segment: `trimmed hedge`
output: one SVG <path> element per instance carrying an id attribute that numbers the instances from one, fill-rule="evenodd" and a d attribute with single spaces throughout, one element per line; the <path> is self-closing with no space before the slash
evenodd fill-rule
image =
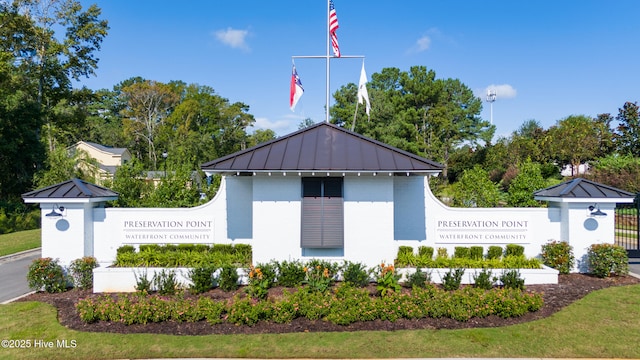
<path id="1" fill-rule="evenodd" d="M 538 269 L 542 268 L 540 260 L 533 258 L 528 259 L 523 255 L 524 251 L 523 247 L 519 245 L 509 244 L 504 248 L 497 246 L 490 246 L 486 257 L 482 256 L 483 249 L 481 246 L 463 247 L 455 247 L 453 256 L 449 257 L 446 253 L 446 248 L 439 248 L 437 256 L 432 258 L 433 248 L 429 248 L 415 255 L 411 246 L 400 246 L 394 263 L 398 267 L 439 268 L 490 268 L 494 269 L 505 268 Z"/>
<path id="2" fill-rule="evenodd" d="M 208 266 L 221 267 L 225 265 L 233 264 L 242 267 L 248 268 L 252 262 L 252 249 L 250 245 L 244 244 L 238 244 L 234 245 L 226 244 L 216 244 L 212 246 L 201 244 L 196 245 L 192 244 L 181 244 L 177 245 L 171 244 L 162 245 L 154 244 L 145 244 L 139 246 L 138 252 L 132 245 L 124 245 L 117 249 L 116 259 L 112 266 L 119 267 L 184 267 L 195 268 Z"/>
<path id="3" fill-rule="evenodd" d="M 183 322 L 206 321 L 212 324 L 227 323 L 250 326 L 262 321 L 270 321 L 278 323 L 288 323 L 297 318 L 326 321 L 344 326 L 359 321 L 383 320 L 396 321 L 400 319 L 447 318 L 462 321 L 494 315 L 504 318 L 518 317 L 541 308 L 543 304 L 542 295 L 513 289 L 497 288 L 486 290 L 470 287 L 455 291 L 445 291 L 432 285 L 422 288 L 416 287 L 409 293 L 391 293 L 383 297 L 371 296 L 367 290 L 342 284 L 330 292 L 312 292 L 303 287 L 292 293 L 285 292 L 283 297 L 277 300 L 267 300 L 259 301 L 238 295 L 230 301 L 216 301 L 207 297 L 186 300 L 183 296 L 159 297 L 143 293 L 108 295 L 80 300 L 76 305 L 77 313 L 84 322 L 91 323 L 99 321 L 120 322 L 127 325 L 169 321 Z"/>

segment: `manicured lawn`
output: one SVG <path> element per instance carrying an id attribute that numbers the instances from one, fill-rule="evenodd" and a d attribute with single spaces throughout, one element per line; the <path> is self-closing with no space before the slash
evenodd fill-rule
<path id="1" fill-rule="evenodd" d="M 558 313 L 546 319 L 508 327 L 459 330 L 436 330 L 376 332 L 303 333 L 281 334 L 187 336 L 174 336 L 147 334 L 132 334 L 128 335 L 72 331 L 63 327 L 57 322 L 54 308 L 46 304 L 31 302 L 0 305 L 0 339 L 31 340 L 30 347 L 23 349 L 0 348 L 0 358 L 23 359 L 83 359 L 201 357 L 224 358 L 393 358 L 438 357 L 468 357 L 497 358 L 515 357 L 575 358 L 590 357 L 615 358 L 640 358 L 640 347 L 637 342 L 640 328 L 640 285 L 610 288 L 592 293 Z M 49 341 L 53 342 L 53 349 L 35 348 L 36 340 L 42 345 Z M 64 339 L 69 348 L 62 347 Z"/>
<path id="2" fill-rule="evenodd" d="M 2 256 L 40 247 L 41 245 L 41 229 L 35 229 L 0 235 L 0 256 Z"/>

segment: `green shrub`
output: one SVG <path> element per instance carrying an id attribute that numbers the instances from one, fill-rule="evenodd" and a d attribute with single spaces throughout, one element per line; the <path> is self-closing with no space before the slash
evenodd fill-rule
<path id="1" fill-rule="evenodd" d="M 519 270 L 515 269 L 511 269 L 509 270 L 505 270 L 499 278 L 500 282 L 501 282 L 503 287 L 509 289 L 513 289 L 524 290 L 524 280 L 525 279 L 521 278 Z"/>
<path id="2" fill-rule="evenodd" d="M 214 301 L 212 298 L 205 297 L 198 298 L 197 307 L 198 312 L 202 315 L 207 322 L 212 325 L 218 324 L 223 322 L 223 315 L 226 310 L 226 306 L 225 302 L 219 301 Z"/>
<path id="3" fill-rule="evenodd" d="M 143 273 L 139 274 L 134 272 L 134 275 L 136 280 L 136 284 L 135 289 L 140 292 L 150 293 L 152 286 L 152 281 L 148 278 L 146 270 Z"/>
<path id="4" fill-rule="evenodd" d="M 239 276 L 235 267 L 228 265 L 222 267 L 219 277 L 219 286 L 223 291 L 228 292 L 237 290 L 239 286 L 238 284 Z"/>
<path id="5" fill-rule="evenodd" d="M 419 246 L 418 249 L 418 256 L 422 258 L 432 259 L 434 254 L 434 248 L 429 246 Z"/>
<path id="6" fill-rule="evenodd" d="M 180 286 L 177 280 L 175 271 L 163 269 L 153 277 L 153 282 L 157 290 L 160 295 L 174 295 L 178 290 Z"/>
<path id="7" fill-rule="evenodd" d="M 196 294 L 202 293 L 206 292 L 210 290 L 214 287 L 214 281 L 213 274 L 216 269 L 212 266 L 204 266 L 198 267 L 189 270 L 189 277 L 192 283 L 190 287 L 191 291 Z"/>
<path id="8" fill-rule="evenodd" d="M 588 254 L 589 271 L 596 276 L 601 278 L 608 277 L 612 275 L 625 275 L 629 273 L 628 262 L 628 256 L 627 252 L 623 247 L 611 244 L 594 244 L 589 247 Z"/>
<path id="9" fill-rule="evenodd" d="M 505 252 L 505 256 L 524 256 L 524 247 L 520 245 L 514 244 L 507 244 L 506 247 Z"/>
<path id="10" fill-rule="evenodd" d="M 437 258 L 448 258 L 448 255 L 447 248 L 441 247 L 440 246 L 437 250 Z"/>
<path id="11" fill-rule="evenodd" d="M 63 269 L 59 264 L 57 259 L 47 258 L 34 259 L 28 270 L 27 277 L 29 288 L 36 291 L 41 291 L 43 290 L 50 293 L 64 292 L 67 288 L 67 279 Z"/>
<path id="12" fill-rule="evenodd" d="M 450 291 L 459 289 L 462 279 L 463 274 L 464 276 L 465 269 L 461 268 L 454 269 L 450 269 L 442 278 L 442 285 L 444 290 Z"/>
<path id="13" fill-rule="evenodd" d="M 235 251 L 234 247 L 230 244 L 214 244 L 212 248 L 212 251 L 222 254 L 231 254 L 235 253 Z"/>
<path id="14" fill-rule="evenodd" d="M 454 258 L 462 259 L 466 259 L 470 258 L 470 251 L 469 247 L 462 247 L 458 246 L 454 248 Z"/>
<path id="15" fill-rule="evenodd" d="M 99 266 L 97 262 L 96 258 L 89 256 L 72 261 L 69 268 L 71 276 L 73 283 L 76 288 L 84 290 L 93 288 L 93 269 Z"/>
<path id="16" fill-rule="evenodd" d="M 260 302 L 254 303 L 251 298 L 246 297 L 244 298 L 240 298 L 236 295 L 228 310 L 228 316 L 227 321 L 236 325 L 246 325 L 251 326 L 255 324 L 264 317 L 264 302 Z"/>
<path id="17" fill-rule="evenodd" d="M 261 321 L 279 323 L 288 323 L 299 317 L 314 321 L 327 321 L 335 324 L 346 325 L 360 321 L 411 319 L 446 317 L 459 321 L 485 317 L 493 315 L 505 318 L 521 316 L 530 311 L 537 311 L 543 306 L 542 294 L 524 292 L 520 290 L 495 288 L 490 290 L 485 290 L 469 287 L 454 291 L 445 291 L 432 285 L 422 288 L 414 287 L 410 294 L 400 293 L 391 293 L 384 297 L 370 296 L 368 290 L 353 287 L 343 282 L 332 292 L 312 292 L 305 288 L 300 288 L 294 293 L 285 292 L 282 298 L 266 301 L 256 301 L 248 297 L 235 296 L 230 300 L 217 301 L 207 297 L 192 299 L 141 294 L 123 294 L 116 296 L 105 295 L 95 298 L 81 299 L 76 305 L 78 316 L 85 322 L 107 321 L 128 324 L 142 324 L 167 321 L 190 322 L 205 320 L 211 324 L 224 323 L 251 326 Z"/>
<path id="18" fill-rule="evenodd" d="M 292 261 L 285 261 L 287 260 L 277 263 L 277 270 L 278 274 L 277 278 L 277 282 L 280 286 L 289 287 L 297 287 L 303 284 L 304 279 L 306 274 L 304 270 L 304 266 L 301 262 L 296 260 Z"/>
<path id="19" fill-rule="evenodd" d="M 410 267 L 416 265 L 416 258 L 413 252 L 413 247 L 409 246 L 399 246 L 395 263 L 399 267 Z"/>
<path id="20" fill-rule="evenodd" d="M 159 248 L 160 252 L 167 253 L 174 253 L 179 251 L 180 250 L 177 244 L 165 244 L 165 245 L 159 246 Z"/>
<path id="21" fill-rule="evenodd" d="M 188 267 L 193 268 L 198 267 L 209 266 L 222 267 L 223 264 L 232 264 L 242 267 L 250 267 L 251 249 L 249 245 L 239 246 L 224 245 L 216 244 L 213 249 L 207 245 L 201 244 L 196 245 L 190 244 L 172 245 L 170 244 L 162 246 L 155 244 L 145 244 L 140 246 L 140 252 L 131 252 L 131 249 L 126 246 L 119 248 L 114 265 L 118 267 Z M 236 248 L 241 249 L 237 253 Z"/>
<path id="22" fill-rule="evenodd" d="M 209 245 L 203 244 L 195 244 L 194 246 L 194 250 L 195 252 L 204 253 L 209 251 L 210 249 Z"/>
<path id="23" fill-rule="evenodd" d="M 236 257 L 238 263 L 241 264 L 251 264 L 252 262 L 252 249 L 251 245 L 247 244 L 235 244 L 233 247 L 233 253 Z"/>
<path id="24" fill-rule="evenodd" d="M 559 271 L 560 274 L 569 274 L 574 266 L 575 260 L 573 253 L 573 248 L 567 242 L 554 240 L 542 246 L 541 256 L 544 264 Z"/>
<path id="25" fill-rule="evenodd" d="M 143 245 L 139 245 L 139 251 L 142 252 L 160 252 L 161 250 L 161 246 L 157 244 L 141 244 Z"/>
<path id="26" fill-rule="evenodd" d="M 482 269 L 479 273 L 475 273 L 473 276 L 474 283 L 474 287 L 486 290 L 492 289 L 494 282 L 492 275 L 492 271 L 488 269 Z"/>
<path id="27" fill-rule="evenodd" d="M 120 246 L 117 250 L 117 256 L 121 256 L 122 254 L 126 254 L 135 253 L 136 250 L 134 246 L 132 245 L 122 245 L 124 246 Z"/>
<path id="28" fill-rule="evenodd" d="M 482 246 L 471 246 L 470 248 L 469 257 L 474 260 L 481 260 L 483 259 L 484 249 Z"/>
<path id="29" fill-rule="evenodd" d="M 190 252 L 195 250 L 195 245 L 193 244 L 187 244 L 183 243 L 177 245 L 177 251 L 186 251 Z"/>
<path id="30" fill-rule="evenodd" d="M 355 287 L 364 287 L 368 285 L 370 281 L 370 275 L 366 268 L 365 264 L 346 261 L 343 267 L 343 281 Z"/>
<path id="31" fill-rule="evenodd" d="M 503 248 L 499 246 L 490 246 L 488 250 L 487 258 L 490 259 L 500 259 L 502 256 L 503 252 Z"/>
<path id="32" fill-rule="evenodd" d="M 431 282 L 431 273 L 425 272 L 418 268 L 418 269 L 407 277 L 407 281 L 405 282 L 405 286 L 412 288 L 417 287 L 422 288 L 426 287 L 427 283 Z"/>

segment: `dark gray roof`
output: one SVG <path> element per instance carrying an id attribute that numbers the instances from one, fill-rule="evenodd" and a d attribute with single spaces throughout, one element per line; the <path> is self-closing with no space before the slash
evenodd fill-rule
<path id="1" fill-rule="evenodd" d="M 129 149 L 125 148 L 119 148 L 107 146 L 91 142 L 85 141 L 85 143 L 101 151 L 114 154 L 117 155 L 121 155 L 126 151 Z"/>
<path id="2" fill-rule="evenodd" d="M 108 189 L 79 179 L 73 179 L 47 187 L 22 194 L 22 199 L 36 199 L 40 200 L 49 199 L 75 199 L 108 198 L 117 198 L 119 194 Z"/>
<path id="3" fill-rule="evenodd" d="M 203 164 L 201 169 L 214 172 L 279 171 L 352 171 L 374 172 L 378 171 L 401 172 L 439 172 L 443 169 L 443 165 L 407 152 L 328 123 L 323 122 L 256 146 Z"/>
<path id="4" fill-rule="evenodd" d="M 544 189 L 534 192 L 534 197 L 547 197 L 583 199 L 600 198 L 623 199 L 634 198 L 635 194 L 613 187 L 598 183 L 582 178 L 578 178 Z"/>

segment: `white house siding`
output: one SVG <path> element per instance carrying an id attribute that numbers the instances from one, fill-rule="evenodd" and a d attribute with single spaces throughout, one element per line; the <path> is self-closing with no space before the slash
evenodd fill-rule
<path id="1" fill-rule="evenodd" d="M 253 176 L 253 239 L 251 243 L 253 250 L 253 263 L 264 263 L 274 260 L 291 260 L 300 258 L 301 183 L 300 177 L 293 175 L 284 176 L 279 173 L 273 176 L 261 175 Z"/>
<path id="2" fill-rule="evenodd" d="M 392 262 L 396 254 L 393 241 L 394 233 L 394 217 L 393 198 L 394 194 L 393 177 L 380 175 L 376 176 L 346 176 L 344 183 L 344 223 L 345 231 L 344 258 L 354 262 L 361 262 L 371 267 L 382 262 Z"/>
<path id="3" fill-rule="evenodd" d="M 347 259 L 356 262 L 361 262 L 373 267 L 381 261 L 393 261 L 395 254 L 393 239 L 393 177 L 349 176 L 344 177 L 344 249 L 302 249 L 300 243 L 301 219 L 301 178 L 297 176 L 279 176 L 253 176 L 254 187 L 253 220 L 254 238 L 252 242 L 255 263 L 261 263 L 270 261 L 297 260 L 307 261 L 316 258 L 340 262 Z"/>

